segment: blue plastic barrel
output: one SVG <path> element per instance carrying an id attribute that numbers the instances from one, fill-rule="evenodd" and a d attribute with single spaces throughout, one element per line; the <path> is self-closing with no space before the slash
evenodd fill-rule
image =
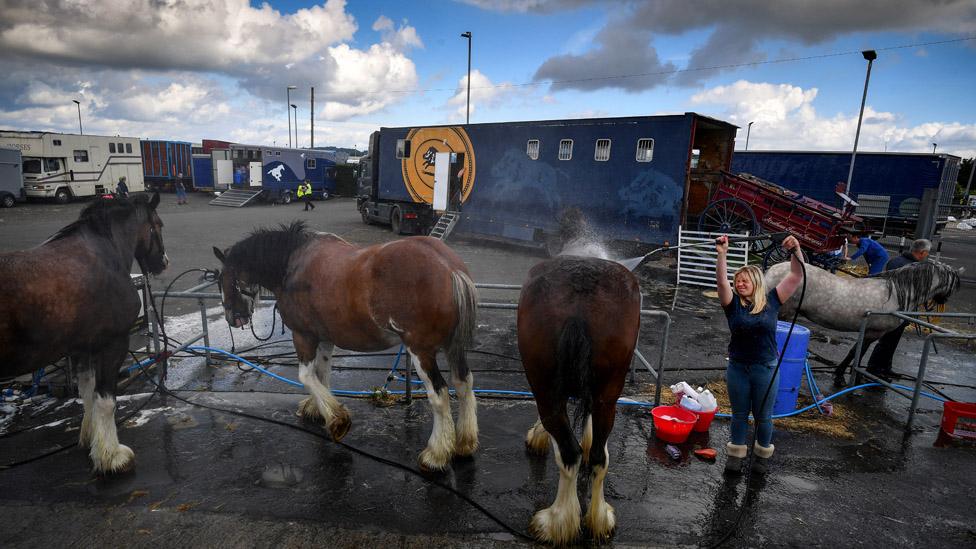
<path id="1" fill-rule="evenodd" d="M 790 337 L 788 346 L 784 351 L 783 346 L 790 328 L 790 322 L 778 321 L 776 335 L 777 350 L 783 357 L 779 372 L 779 384 L 773 411 L 774 415 L 790 413 L 796 409 L 796 403 L 804 369 L 810 337 L 810 330 L 796 323 Z"/>

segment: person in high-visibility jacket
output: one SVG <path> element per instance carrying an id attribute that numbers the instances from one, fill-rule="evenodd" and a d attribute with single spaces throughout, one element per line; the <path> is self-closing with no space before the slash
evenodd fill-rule
<path id="1" fill-rule="evenodd" d="M 310 181 L 306 179 L 303 183 L 299 185 L 298 189 L 297 194 L 300 199 L 304 198 L 305 204 L 304 211 L 308 211 L 310 208 L 314 210 L 315 206 L 312 200 L 312 191 Z"/>

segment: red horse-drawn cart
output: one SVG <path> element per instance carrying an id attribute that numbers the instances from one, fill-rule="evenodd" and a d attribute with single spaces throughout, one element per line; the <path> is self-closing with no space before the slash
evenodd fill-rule
<path id="1" fill-rule="evenodd" d="M 698 228 L 702 231 L 721 233 L 755 234 L 787 231 L 797 237 L 811 263 L 833 271 L 843 262 L 842 248 L 847 237 L 863 227 L 862 219 L 853 215 L 854 203 L 845 197 L 845 209 L 840 209 L 804 196 L 778 185 L 747 174 L 735 175 L 722 171 L 722 179 L 713 194 L 711 201 L 701 213 Z M 753 252 L 763 254 L 763 269 L 789 258 L 787 253 L 771 241 L 756 243 Z"/>

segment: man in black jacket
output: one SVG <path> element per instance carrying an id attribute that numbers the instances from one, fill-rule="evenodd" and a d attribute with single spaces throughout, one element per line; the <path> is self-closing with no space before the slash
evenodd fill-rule
<path id="1" fill-rule="evenodd" d="M 874 375 L 887 379 L 892 378 L 892 359 L 904 331 L 909 323 L 904 321 L 899 327 L 883 335 L 878 341 L 869 360 L 867 370 Z M 909 250 L 896 257 L 889 260 L 885 267 L 885 271 L 891 271 L 913 263 L 926 260 L 930 252 L 932 244 L 928 239 L 918 239 L 913 242 Z"/>

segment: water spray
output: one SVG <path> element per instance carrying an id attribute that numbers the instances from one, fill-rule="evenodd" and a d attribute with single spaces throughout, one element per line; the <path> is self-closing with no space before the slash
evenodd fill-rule
<path id="1" fill-rule="evenodd" d="M 715 240 L 677 245 L 672 245 L 660 247 L 642 256 L 618 261 L 630 270 L 633 271 L 645 260 L 656 253 L 684 248 L 708 246 L 713 246 L 718 243 L 717 237 Z M 753 236 L 742 237 L 738 236 L 728 236 L 728 244 L 747 242 L 770 240 L 779 245 L 790 234 L 787 232 L 777 232 L 775 233 L 764 233 Z"/>

